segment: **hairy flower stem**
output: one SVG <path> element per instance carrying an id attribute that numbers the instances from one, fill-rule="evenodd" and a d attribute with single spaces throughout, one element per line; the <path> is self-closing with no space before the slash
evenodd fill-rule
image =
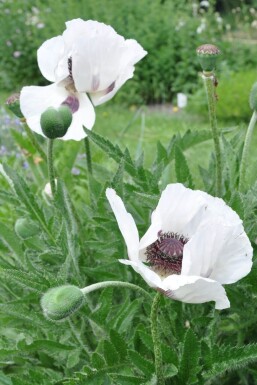
<path id="1" fill-rule="evenodd" d="M 40 145 L 37 141 L 34 135 L 26 123 L 27 122 L 23 122 L 23 126 L 28 137 L 31 143 L 40 155 L 42 158 L 42 159 L 46 161 L 47 159 L 47 157 L 44 151 Z"/>
<path id="2" fill-rule="evenodd" d="M 216 195 L 221 197 L 222 183 L 222 171 L 221 152 L 219 134 L 217 126 L 216 113 L 216 100 L 215 91 L 214 76 L 213 72 L 203 72 L 202 76 L 205 86 L 207 96 L 209 115 L 210 125 L 212 133 L 214 143 L 216 162 Z"/>
<path id="3" fill-rule="evenodd" d="M 52 139 L 48 139 L 47 155 L 48 161 L 48 170 L 49 178 L 52 194 L 54 197 L 56 189 L 55 182 L 55 178 L 53 162 L 53 146 L 54 140 Z"/>
<path id="4" fill-rule="evenodd" d="M 138 291 L 144 295 L 148 297 L 148 299 L 152 300 L 152 298 L 150 294 L 146 291 L 140 287 L 136 285 L 127 282 L 119 281 L 104 281 L 94 284 L 93 284 L 82 289 L 81 288 L 81 292 L 85 295 L 86 295 L 91 292 L 96 290 L 101 289 L 108 287 L 121 287 L 133 289 Z"/>
<path id="5" fill-rule="evenodd" d="M 257 120 L 257 115 L 256 111 L 254 111 L 247 130 L 243 149 L 240 167 L 239 182 L 239 191 L 243 192 L 245 185 L 245 179 L 247 163 L 248 156 L 253 130 Z"/>
<path id="6" fill-rule="evenodd" d="M 165 385 L 163 374 L 162 359 L 162 354 L 161 350 L 159 333 L 158 326 L 158 308 L 160 299 L 162 295 L 162 294 L 158 292 L 155 297 L 152 303 L 151 314 L 151 330 L 154 347 L 155 363 L 155 371 L 157 379 L 157 385 Z"/>
<path id="7" fill-rule="evenodd" d="M 92 162 L 91 155 L 90 146 L 88 137 L 87 136 L 84 140 L 85 145 L 86 159 L 88 172 L 91 176 L 93 173 L 92 166 Z"/>

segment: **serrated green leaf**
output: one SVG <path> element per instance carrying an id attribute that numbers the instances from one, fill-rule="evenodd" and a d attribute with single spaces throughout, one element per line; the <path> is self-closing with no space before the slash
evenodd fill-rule
<path id="1" fill-rule="evenodd" d="M 204 373 L 204 379 L 209 380 L 221 375 L 229 371 L 237 370 L 257 361 L 257 344 L 248 345 L 236 347 L 227 346 L 216 348 L 214 348 L 212 356 L 212 368 L 208 371 Z"/>
<path id="2" fill-rule="evenodd" d="M 55 243 L 55 240 L 48 227 L 45 216 L 43 212 L 39 206 L 35 197 L 33 193 L 32 193 L 24 179 L 12 169 L 6 165 L 3 166 L 5 172 L 7 176 L 11 180 L 12 186 L 15 191 L 17 196 L 26 208 L 30 214 L 32 219 L 33 219 L 39 223 L 41 227 L 51 240 Z"/>
<path id="3" fill-rule="evenodd" d="M 198 364 L 200 356 L 200 344 L 196 337 L 194 333 L 191 329 L 188 329 L 186 333 L 184 338 L 182 355 L 179 367 L 179 372 L 178 376 L 180 385 L 188 385 L 193 384 L 197 382 L 197 373 L 201 370 Z"/>
<path id="4" fill-rule="evenodd" d="M 118 385 L 136 385 L 143 384 L 145 380 L 146 379 L 142 377 L 128 376 L 119 374 L 115 374 L 111 373 L 110 376 L 114 382 L 113 384 Z"/>
<path id="5" fill-rule="evenodd" d="M 229 203 L 229 206 L 235 211 L 236 211 L 239 216 L 243 221 L 244 219 L 244 203 L 242 198 L 239 192 L 235 191 L 234 191 L 232 195 L 231 199 Z"/>
<path id="6" fill-rule="evenodd" d="M 91 361 L 94 368 L 99 369 L 103 368 L 106 364 L 105 360 L 104 359 L 101 355 L 96 352 L 94 352 L 91 357 Z"/>
<path id="7" fill-rule="evenodd" d="M 75 349 L 73 348 L 75 347 L 71 346 L 60 343 L 56 341 L 44 340 L 39 340 L 35 341 L 30 344 L 26 344 L 23 340 L 18 343 L 18 348 L 23 351 L 36 351 L 43 350 L 56 352 L 54 351 L 67 351 Z"/>
<path id="8" fill-rule="evenodd" d="M 13 230 L 14 229 L 10 229 L 3 223 L 1 223 L 0 230 L 0 237 L 4 243 L 15 256 L 15 259 L 21 267 L 24 263 L 24 255 L 19 238 L 16 235 Z"/>
<path id="9" fill-rule="evenodd" d="M 75 350 L 70 353 L 69 353 L 67 361 L 67 368 L 71 369 L 72 368 L 74 367 L 79 363 L 80 359 L 81 351 L 79 350 Z"/>
<path id="10" fill-rule="evenodd" d="M 48 289 L 49 288 L 49 284 L 47 280 L 36 275 L 32 273 L 29 273 L 18 270 L 12 269 L 0 269 L 0 276 L 4 279 L 8 281 L 12 281 L 23 287 L 36 292 L 38 293 L 42 293 Z"/>
<path id="11" fill-rule="evenodd" d="M 116 330 L 112 329 L 110 331 L 110 338 L 111 342 L 116 349 L 117 352 L 121 361 L 125 359 L 127 355 L 127 344 L 126 342 Z"/>
<path id="12" fill-rule="evenodd" d="M 3 385 L 12 385 L 13 383 L 10 377 L 8 377 L 2 372 L 0 372 L 0 384 Z"/>
<path id="13" fill-rule="evenodd" d="M 137 368 L 149 379 L 155 371 L 154 366 L 154 364 L 140 355 L 138 352 L 131 350 L 130 351 L 129 349 L 128 354 L 130 360 L 136 368 Z"/>
<path id="14" fill-rule="evenodd" d="M 111 366 L 117 365 L 117 364 L 120 360 L 119 361 L 119 356 L 117 351 L 113 344 L 110 341 L 106 340 L 104 342 L 104 357 L 108 365 Z"/>
<path id="15" fill-rule="evenodd" d="M 179 182 L 185 184 L 190 188 L 194 188 L 193 180 L 188 166 L 187 161 L 182 151 L 179 146 L 175 146 L 175 167 L 177 182 Z"/>

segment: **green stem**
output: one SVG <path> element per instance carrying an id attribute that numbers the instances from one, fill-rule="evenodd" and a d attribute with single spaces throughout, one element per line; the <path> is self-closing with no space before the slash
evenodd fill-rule
<path id="1" fill-rule="evenodd" d="M 216 161 L 216 195 L 221 197 L 222 187 L 222 171 L 221 152 L 219 134 L 217 126 L 216 113 L 216 99 L 215 94 L 214 75 L 211 71 L 210 73 L 203 74 L 203 79 L 205 86 L 207 96 L 209 115 L 210 125 L 212 133 L 214 144 L 215 153 Z"/>
<path id="2" fill-rule="evenodd" d="M 243 190 L 245 186 L 245 181 L 247 162 L 248 156 L 253 130 L 257 120 L 257 115 L 256 111 L 254 111 L 247 130 L 243 149 L 240 167 L 239 182 L 239 191 Z"/>
<path id="3" fill-rule="evenodd" d="M 142 294 L 148 297 L 148 299 L 152 300 L 152 298 L 150 294 L 146 291 L 140 287 L 136 285 L 127 282 L 119 281 L 104 281 L 94 284 L 93 284 L 82 289 L 81 290 L 84 295 L 86 295 L 91 292 L 96 290 L 101 289 L 108 287 L 122 287 L 136 290 Z"/>
<path id="4" fill-rule="evenodd" d="M 164 377 L 163 377 L 162 356 L 159 334 L 158 325 L 158 308 L 160 299 L 162 295 L 162 294 L 158 292 L 155 297 L 152 303 L 151 314 L 151 329 L 153 342 L 154 346 L 155 364 L 155 370 L 157 378 L 157 385 L 165 385 Z"/>
<path id="5" fill-rule="evenodd" d="M 86 156 L 87 168 L 90 175 L 92 175 L 93 172 L 92 167 L 92 161 L 91 156 L 90 145 L 88 137 L 85 137 L 84 141 L 85 147 Z"/>
<path id="6" fill-rule="evenodd" d="M 55 178 L 53 162 L 53 146 L 54 140 L 52 139 L 48 139 L 47 157 L 48 159 L 48 171 L 50 184 L 53 197 L 54 197 L 56 189 L 55 182 Z"/>
<path id="7" fill-rule="evenodd" d="M 43 160 L 47 161 L 47 157 L 44 151 L 40 145 L 37 141 L 34 135 L 26 123 L 24 123 L 23 126 L 28 137 L 31 143 L 40 155 L 41 156 Z"/>

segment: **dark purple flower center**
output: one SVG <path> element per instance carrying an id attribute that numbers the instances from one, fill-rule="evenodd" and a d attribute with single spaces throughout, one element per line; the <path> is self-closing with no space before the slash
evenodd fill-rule
<path id="1" fill-rule="evenodd" d="M 68 60 L 68 64 L 69 78 L 73 80 L 72 71 L 72 57 L 69 57 Z"/>
<path id="2" fill-rule="evenodd" d="M 162 231 L 159 231 L 157 240 L 146 248 L 147 261 L 154 271 L 162 275 L 179 274 L 181 273 L 182 264 L 183 256 L 183 250 L 184 246 L 189 240 L 183 236 L 176 233 L 170 232 L 163 233 Z"/>

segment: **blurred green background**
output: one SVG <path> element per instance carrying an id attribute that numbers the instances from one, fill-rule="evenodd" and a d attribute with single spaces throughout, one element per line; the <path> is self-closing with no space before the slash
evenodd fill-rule
<path id="1" fill-rule="evenodd" d="M 208 117 L 205 93 L 200 75 L 200 69 L 195 52 L 196 47 L 207 42 L 216 44 L 222 51 L 217 70 L 217 76 L 219 81 L 217 111 L 219 128 L 223 130 L 241 131 L 243 135 L 251 115 L 248 101 L 249 93 L 253 83 L 257 80 L 257 0 L 204 1 L 172 0 L 86 0 L 57 0 L 53 1 L 9 0 L 0 0 L 0 33 L 1 38 L 0 51 L 1 58 L 0 75 L 0 100 L 3 105 L 7 96 L 20 90 L 23 85 L 44 85 L 48 84 L 39 71 L 37 64 L 37 49 L 47 39 L 62 33 L 65 27 L 65 21 L 80 17 L 84 19 L 94 19 L 112 25 L 117 32 L 127 38 L 134 38 L 148 51 L 148 55 L 136 65 L 134 77 L 126 83 L 112 100 L 96 109 L 97 115 L 94 131 L 106 136 L 112 141 L 128 147 L 132 153 L 139 153 L 143 148 L 147 164 L 152 161 L 151 156 L 158 140 L 165 145 L 173 134 L 184 133 L 187 129 L 200 130 L 208 127 Z M 10 134 L 10 126 L 16 130 L 20 123 L 10 118 L 3 106 L 0 112 L 0 122 L 2 130 L 0 138 L 0 156 L 3 158 L 15 152 L 15 144 Z M 212 143 L 208 142 L 203 148 L 196 148 L 196 153 L 189 154 L 192 165 L 206 161 L 206 153 L 212 152 Z M 183 109 L 176 109 L 178 92 L 186 93 L 188 97 L 188 106 Z M 252 173 L 256 168 L 257 164 L 253 153 L 252 160 Z M 97 152 L 94 154 L 96 163 L 102 157 Z M 63 146 L 64 158 L 69 147 Z M 254 137 L 253 146 L 257 145 L 257 138 Z"/>

